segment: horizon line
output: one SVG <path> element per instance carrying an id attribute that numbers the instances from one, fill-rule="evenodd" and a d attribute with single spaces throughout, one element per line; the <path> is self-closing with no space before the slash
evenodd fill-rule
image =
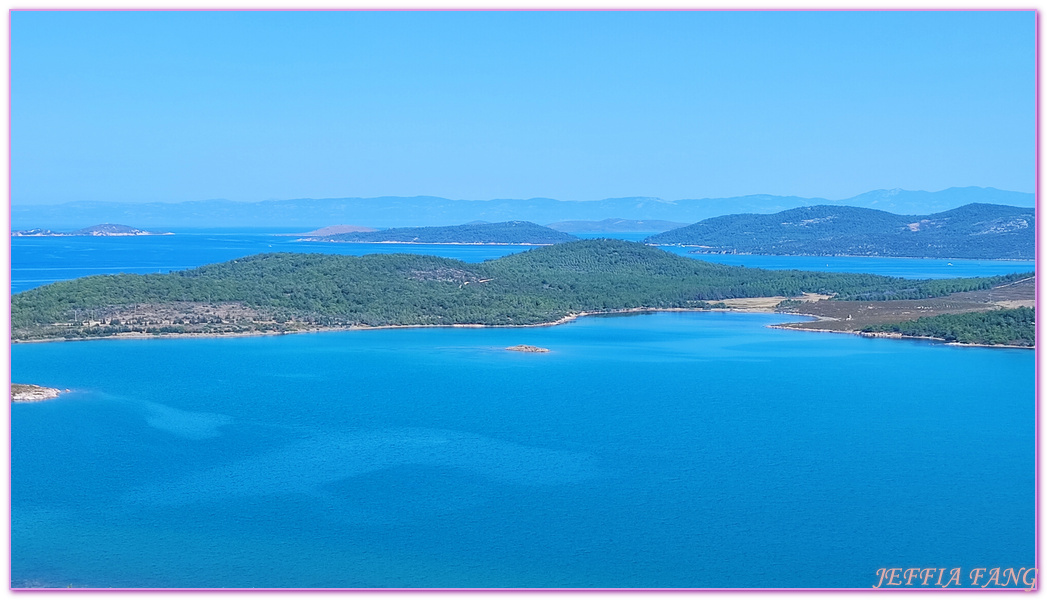
<path id="1" fill-rule="evenodd" d="M 819 196 L 803 196 L 792 194 L 756 193 L 731 196 L 713 196 L 666 199 L 656 196 L 618 196 L 589 200 L 565 200 L 543 196 L 536 196 L 525 198 L 503 198 L 469 199 L 422 194 L 406 195 L 309 197 L 273 198 L 261 200 L 232 200 L 224 198 L 209 198 L 194 200 L 183 200 L 167 201 L 163 200 L 131 201 L 89 200 L 73 200 L 56 203 L 19 203 L 12 199 L 9 203 L 10 208 L 57 206 L 79 203 L 120 204 L 138 205 L 159 204 L 168 204 L 172 205 L 199 202 L 227 202 L 239 204 L 258 204 L 270 202 L 286 202 L 312 200 L 373 200 L 390 198 L 401 199 L 429 198 L 457 202 L 479 202 L 548 200 L 569 203 L 579 203 L 600 202 L 610 200 L 623 200 L 642 199 L 670 203 L 690 201 L 741 199 L 764 196 L 787 198 L 801 198 L 811 200 L 823 200 L 827 202 L 842 202 L 877 192 L 906 192 L 936 194 L 953 190 L 965 190 L 969 189 L 990 190 L 1011 194 L 1022 194 L 1036 197 L 1036 191 L 1029 192 L 1002 189 L 991 186 L 972 186 L 953 186 L 934 191 L 919 189 L 912 190 L 903 188 L 878 188 L 844 198 L 832 199 Z"/>

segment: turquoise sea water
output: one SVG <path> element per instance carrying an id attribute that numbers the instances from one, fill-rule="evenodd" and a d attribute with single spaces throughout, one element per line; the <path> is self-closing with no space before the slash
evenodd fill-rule
<path id="1" fill-rule="evenodd" d="M 1031 567 L 1034 559 L 1034 356 L 1030 351 L 952 347 L 939 344 L 769 329 L 782 315 L 715 313 L 662 313 L 623 317 L 593 317 L 554 327 L 514 329 L 399 329 L 225 339 L 116 340 L 13 345 L 12 379 L 74 390 L 53 402 L 12 405 L 12 578 L 14 586 L 175 587 L 871 587 L 883 567 Z M 549 354 L 506 353 L 503 347 L 522 343 L 548 347 Z"/>
<path id="2" fill-rule="evenodd" d="M 311 252 L 354 255 L 403 252 L 435 255 L 471 262 L 487 260 L 530 249 L 526 246 L 464 245 L 367 244 L 300 242 L 293 236 L 275 235 L 282 232 L 250 230 L 228 231 L 188 230 L 169 236 L 122 237 L 12 237 L 12 294 L 57 281 L 92 275 L 115 273 L 152 273 L 186 269 L 266 252 Z M 663 247 L 667 251 L 696 259 L 752 267 L 870 273 L 911 278 L 932 278 L 987 276 L 1035 270 L 1033 261 L 994 261 L 855 257 L 804 257 L 745 255 L 693 255 L 689 248 Z M 626 234 L 612 236 L 633 241 L 643 240 L 649 233 Z M 607 237 L 593 234 L 579 234 L 584 238 Z"/>

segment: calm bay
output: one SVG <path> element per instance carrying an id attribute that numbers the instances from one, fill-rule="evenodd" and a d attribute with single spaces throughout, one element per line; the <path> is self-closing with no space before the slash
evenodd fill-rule
<path id="1" fill-rule="evenodd" d="M 1033 352 L 768 329 L 786 316 L 720 313 L 662 313 L 623 317 L 587 317 L 561 326 L 520 329 L 402 329 L 217 339 L 116 340 L 13 345 L 13 379 L 74 390 L 53 402 L 12 406 L 12 577 L 14 586 L 221 587 L 871 587 L 883 566 L 1032 566 L 1034 538 L 1034 421 Z M 522 343 L 550 348 L 548 355 L 505 352 L 504 347 Z"/>

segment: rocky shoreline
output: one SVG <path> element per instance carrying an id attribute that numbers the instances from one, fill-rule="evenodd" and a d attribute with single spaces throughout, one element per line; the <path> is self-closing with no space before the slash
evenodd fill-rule
<path id="1" fill-rule="evenodd" d="M 794 323 L 768 325 L 769 328 L 822 333 L 846 334 L 869 338 L 884 338 L 904 340 L 923 340 L 939 342 L 949 346 L 1018 349 L 1035 350 L 1035 346 L 1024 346 L 1004 344 L 983 344 L 948 341 L 943 338 L 924 336 L 907 336 L 897 332 L 867 332 L 858 330 L 805 327 L 796 327 Z M 813 317 L 819 320 L 831 320 L 815 315 L 803 315 L 799 313 L 791 313 Z"/>
<path id="2" fill-rule="evenodd" d="M 64 390 L 29 384 L 19 384 L 11 383 L 11 401 L 15 403 L 31 403 L 44 401 L 56 398 L 61 394 L 72 391 L 68 389 Z"/>
<path id="3" fill-rule="evenodd" d="M 721 312 L 766 313 L 810 317 L 821 323 L 837 323 L 835 327 L 821 327 L 809 322 L 772 324 L 767 327 L 797 331 L 843 333 L 868 337 L 876 337 L 898 339 L 924 339 L 945 342 L 951 345 L 1002 348 L 1032 348 L 1025 346 L 970 344 L 951 342 L 938 338 L 918 338 L 885 332 L 873 333 L 860 331 L 861 323 L 822 314 L 815 314 L 807 307 L 799 307 L 787 312 L 778 310 L 778 304 L 783 300 L 820 300 L 828 297 L 815 294 L 805 294 L 798 298 L 774 297 L 740 298 L 725 300 L 726 308 L 666 308 L 642 307 L 570 313 L 556 320 L 542 323 L 510 325 L 460 324 L 436 325 L 388 325 L 366 326 L 361 325 L 325 326 L 308 325 L 294 328 L 219 331 L 215 332 L 128 332 L 102 336 L 92 336 L 72 338 L 60 337 L 48 337 L 25 339 L 12 339 L 11 343 L 36 343 L 114 339 L 168 339 L 269 336 L 338 331 L 356 331 L 386 329 L 431 328 L 523 328 L 556 326 L 587 316 L 610 316 L 643 313 L 668 312 Z M 990 309 L 993 305 L 981 303 L 956 312 Z M 506 350 L 536 352 L 512 347 Z M 889 304 L 884 302 L 875 302 L 871 304 Z M 853 301 L 845 304 L 861 304 Z"/>
<path id="4" fill-rule="evenodd" d="M 551 351 L 547 348 L 535 346 L 522 344 L 514 346 L 508 347 L 507 346 L 506 350 L 511 351 L 529 353 L 547 353 Z"/>

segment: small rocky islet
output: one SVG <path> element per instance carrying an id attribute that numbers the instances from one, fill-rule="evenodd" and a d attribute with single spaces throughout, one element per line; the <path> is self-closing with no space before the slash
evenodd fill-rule
<path id="1" fill-rule="evenodd" d="M 516 346 L 507 347 L 506 350 L 510 351 L 532 353 L 547 353 L 551 351 L 546 348 L 530 345 L 521 344 Z"/>

